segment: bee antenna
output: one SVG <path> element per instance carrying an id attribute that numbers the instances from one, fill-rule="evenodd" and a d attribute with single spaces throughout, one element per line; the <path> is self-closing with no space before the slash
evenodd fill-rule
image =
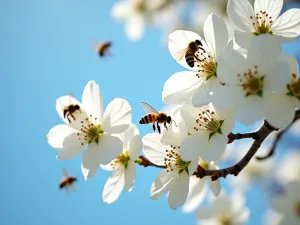
<path id="1" fill-rule="evenodd" d="M 173 123 L 174 121 L 176 128 L 177 126 L 177 125 L 175 121 L 176 120 L 172 120 Z"/>

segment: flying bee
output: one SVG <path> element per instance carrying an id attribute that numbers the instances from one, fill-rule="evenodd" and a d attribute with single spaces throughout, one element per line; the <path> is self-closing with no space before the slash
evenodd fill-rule
<path id="1" fill-rule="evenodd" d="M 74 190 L 72 191 L 76 191 L 76 186 L 75 188 L 74 184 L 77 180 L 77 178 L 73 176 L 70 176 L 66 170 L 64 169 L 62 169 L 62 171 L 65 177 L 60 180 L 59 184 L 59 188 L 61 189 L 65 189 L 68 194 L 69 191 L 69 187 L 70 187 Z"/>
<path id="2" fill-rule="evenodd" d="M 147 114 L 148 115 L 146 115 L 140 119 L 139 123 L 142 124 L 146 124 L 153 123 L 153 131 L 155 132 L 157 125 L 157 129 L 160 135 L 161 131 L 159 124 L 160 123 L 162 123 L 166 129 L 167 130 L 169 130 L 172 126 L 171 122 L 173 121 L 175 124 L 176 125 L 175 121 L 173 120 L 172 120 L 171 116 L 169 116 L 165 113 L 156 111 L 156 110 L 147 103 L 143 102 L 140 103 Z M 171 125 L 168 127 L 167 128 L 167 123 Z M 156 126 L 155 124 L 156 122 Z"/>
<path id="3" fill-rule="evenodd" d="M 100 42 L 92 41 L 92 43 L 95 49 L 100 57 L 104 57 L 108 55 L 109 55 L 109 49 L 111 48 L 112 44 L 112 42 L 108 41 Z"/>
<path id="4" fill-rule="evenodd" d="M 63 113 L 64 118 L 67 118 L 70 124 L 71 122 L 71 121 L 69 117 L 71 116 L 73 119 L 74 120 L 75 120 L 75 116 L 73 115 L 76 111 L 80 111 L 80 106 L 77 104 L 72 104 L 71 102 L 71 98 L 73 95 L 71 92 L 70 97 L 70 104 L 64 107 L 63 112 Z"/>
<path id="5" fill-rule="evenodd" d="M 176 61 L 181 61 L 184 56 L 186 61 L 186 62 L 190 67 L 194 67 L 195 59 L 199 61 L 201 61 L 197 56 L 196 54 L 199 49 L 201 49 L 205 54 L 205 50 L 202 47 L 203 45 L 201 41 L 199 40 L 194 40 L 196 41 L 191 41 L 186 48 L 183 49 L 176 52 L 173 56 L 174 57 Z"/>

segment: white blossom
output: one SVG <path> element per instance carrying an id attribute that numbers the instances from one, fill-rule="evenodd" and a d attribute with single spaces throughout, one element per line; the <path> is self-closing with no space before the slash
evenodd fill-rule
<path id="1" fill-rule="evenodd" d="M 136 168 L 135 161 L 138 157 L 143 147 L 142 140 L 139 134 L 138 130 L 136 126 L 132 124 L 125 132 L 119 135 L 123 143 L 123 150 L 121 154 L 109 164 L 114 171 L 112 175 L 107 181 L 104 187 L 102 195 L 103 201 L 109 204 L 112 203 L 118 199 L 124 187 L 125 187 L 128 192 L 131 191 L 136 177 Z"/>
<path id="2" fill-rule="evenodd" d="M 228 3 L 227 10 L 228 16 L 237 27 L 243 31 L 235 31 L 235 40 L 241 47 L 248 48 L 253 38 L 256 36 L 264 34 L 272 34 L 276 39 L 280 43 L 291 41 L 294 41 L 296 37 L 300 34 L 300 9 L 293 8 L 287 11 L 280 16 L 279 17 L 283 4 L 283 0 L 255 0 L 253 9 L 252 5 L 246 0 L 229 0 Z"/>
<path id="3" fill-rule="evenodd" d="M 117 98 L 110 102 L 106 108 L 107 109 L 103 112 L 102 98 L 99 87 L 93 80 L 87 83 L 82 95 L 82 103 L 70 96 L 63 96 L 58 98 L 56 102 L 56 108 L 59 115 L 66 124 L 57 125 L 51 128 L 47 136 L 48 143 L 54 148 L 61 151 L 57 156 L 57 159 L 66 160 L 74 157 L 78 154 L 85 148 L 86 149 L 83 155 L 81 168 L 85 179 L 92 177 L 96 172 L 101 164 L 107 164 L 121 153 L 122 149 L 122 142 L 119 138 L 111 135 L 124 132 L 129 126 L 132 116 L 131 107 L 125 99 Z M 70 122 L 64 116 L 63 109 L 70 104 L 77 104 L 81 108 L 73 113 L 74 118 L 69 117 Z"/>

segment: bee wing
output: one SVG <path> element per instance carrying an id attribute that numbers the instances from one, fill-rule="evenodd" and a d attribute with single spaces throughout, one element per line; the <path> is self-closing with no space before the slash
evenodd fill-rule
<path id="1" fill-rule="evenodd" d="M 67 171 L 65 170 L 67 169 L 62 168 L 62 173 L 63 171 L 64 176 L 69 176 Z"/>
<path id="2" fill-rule="evenodd" d="M 143 102 L 141 102 L 141 104 L 144 110 L 147 114 L 156 113 L 154 114 L 159 114 L 159 112 L 157 111 L 147 103 Z"/>
<path id="3" fill-rule="evenodd" d="M 72 190 L 76 192 L 77 190 L 76 186 L 73 184 L 69 185 L 71 186 Z"/>
<path id="4" fill-rule="evenodd" d="M 181 61 L 183 57 L 184 57 L 186 53 L 189 49 L 188 46 L 187 48 L 177 51 L 173 56 L 176 61 Z"/>

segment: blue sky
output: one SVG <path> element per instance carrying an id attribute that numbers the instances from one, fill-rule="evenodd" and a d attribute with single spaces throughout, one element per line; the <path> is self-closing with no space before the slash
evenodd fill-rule
<path id="1" fill-rule="evenodd" d="M 0 43 L 2 111 L 2 145 L 0 207 L 0 224 L 8 225 L 23 224 L 39 225 L 68 224 L 78 225 L 85 224 L 140 224 L 147 225 L 172 223 L 173 225 L 186 224 L 195 224 L 194 215 L 184 215 L 179 210 L 173 211 L 168 207 L 167 198 L 154 201 L 150 200 L 149 193 L 151 184 L 159 172 L 157 168 L 138 168 L 137 177 L 132 193 L 123 193 L 118 201 L 110 205 L 102 203 L 102 190 L 109 173 L 99 170 L 94 178 L 84 182 L 80 169 L 81 155 L 69 161 L 58 161 L 55 157 L 57 152 L 47 145 L 46 135 L 51 127 L 62 122 L 55 111 L 55 101 L 57 97 L 74 92 L 75 97 L 80 99 L 83 88 L 89 80 L 95 80 L 100 86 L 106 106 L 115 97 L 122 97 L 128 100 L 133 109 L 133 122 L 137 123 L 144 112 L 140 105 L 140 101 L 146 101 L 159 110 L 162 106 L 161 95 L 164 82 L 175 72 L 185 70 L 173 61 L 168 51 L 160 42 L 161 33 L 153 29 L 147 30 L 144 38 L 139 42 L 130 42 L 123 33 L 123 24 L 115 22 L 109 14 L 114 1 L 110 0 L 51 0 L 46 1 L 34 0 L 11 0 L 0 2 L 0 24 L 1 30 Z M 67 195 L 58 189 L 58 182 L 62 176 L 61 170 L 62 166 L 72 174 L 78 176 L 79 180 L 77 184 L 78 192 Z M 114 44 L 112 50 L 112 57 L 108 59 L 99 59 L 94 51 L 89 46 L 89 40 L 112 40 Z M 261 193 L 255 189 L 249 195 L 249 203 L 258 207 L 254 213 L 258 215 L 264 205 L 258 206 Z M 284 51 L 295 55 L 300 45 L 288 44 Z M 139 126 L 142 136 L 151 130 L 151 126 Z M 256 216 L 249 224 L 257 224 Z"/>

